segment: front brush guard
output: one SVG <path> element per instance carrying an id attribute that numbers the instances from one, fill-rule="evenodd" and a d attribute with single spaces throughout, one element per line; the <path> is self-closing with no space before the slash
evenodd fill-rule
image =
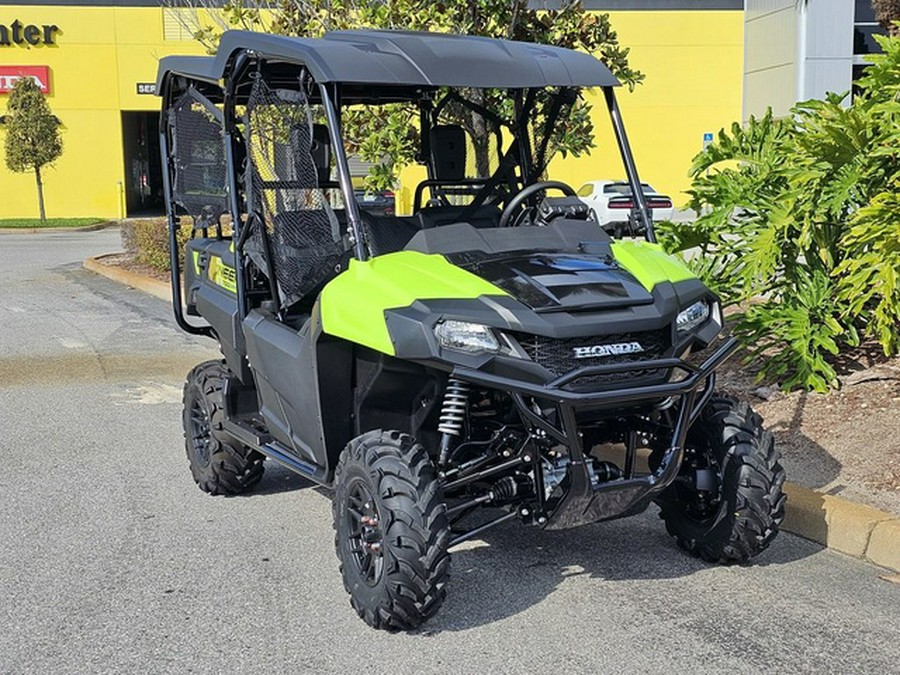
<path id="1" fill-rule="evenodd" d="M 451 376 L 480 386 L 508 391 L 533 438 L 546 436 L 568 448 L 570 460 L 565 481 L 567 487 L 563 495 L 547 515 L 543 526 L 548 529 L 564 529 L 587 523 L 632 515 L 640 512 L 677 477 L 683 459 L 687 431 L 713 393 L 716 369 L 737 350 L 738 343 L 731 337 L 699 366 L 693 366 L 680 359 L 672 358 L 584 367 L 561 376 L 543 385 L 524 382 L 464 368 L 456 368 Z M 648 476 L 636 478 L 628 475 L 623 479 L 592 484 L 577 426 L 575 411 L 606 408 L 667 398 L 680 399 L 679 411 L 669 447 L 655 472 Z M 650 369 L 682 370 L 687 375 L 678 381 L 606 391 L 582 393 L 564 389 L 565 385 L 583 377 L 645 370 Z M 559 410 L 560 426 L 554 426 L 532 410 L 524 399 L 525 395 L 554 403 Z M 547 510 L 540 462 L 535 461 L 535 489 L 541 514 Z"/>

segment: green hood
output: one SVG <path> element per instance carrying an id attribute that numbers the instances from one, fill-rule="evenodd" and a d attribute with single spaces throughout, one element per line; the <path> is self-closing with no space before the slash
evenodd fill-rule
<path id="1" fill-rule="evenodd" d="M 376 257 L 364 262 L 351 260 L 349 268 L 327 284 L 321 294 L 319 302 L 323 332 L 392 355 L 397 354 L 384 317 L 387 310 L 409 307 L 418 300 L 455 299 L 474 299 L 484 296 L 512 296 L 528 305 L 521 292 L 511 292 L 490 281 L 448 261 L 444 256 L 413 251 L 401 251 Z M 615 241 L 610 246 L 617 263 L 645 289 L 628 295 L 644 294 L 640 304 L 653 302 L 650 293 L 658 283 L 674 283 L 696 278 L 682 262 L 668 256 L 658 245 L 645 241 Z"/>
<path id="2" fill-rule="evenodd" d="M 385 310 L 411 306 L 416 300 L 443 299 L 470 299 L 486 295 L 505 296 L 506 292 L 479 277 L 452 264 L 439 255 L 407 251 L 402 251 L 377 257 L 364 262 L 351 259 L 349 268 L 326 285 L 319 299 L 323 332 L 392 355 L 396 353 L 385 320 Z"/>
<path id="3" fill-rule="evenodd" d="M 697 278 L 684 263 L 665 253 L 660 245 L 640 240 L 622 240 L 612 242 L 611 247 L 614 257 L 618 263 L 630 273 L 650 292 L 656 284 L 666 282 L 673 283 Z"/>

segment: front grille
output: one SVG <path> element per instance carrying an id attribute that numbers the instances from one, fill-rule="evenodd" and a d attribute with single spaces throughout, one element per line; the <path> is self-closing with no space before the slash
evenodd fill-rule
<path id="1" fill-rule="evenodd" d="M 523 333 L 511 334 L 531 359 L 556 375 L 563 375 L 581 367 L 641 361 L 663 357 L 671 344 L 671 330 L 667 327 L 659 330 L 585 337 L 558 339 Z M 569 384 L 575 386 L 605 384 L 616 384 L 628 381 L 646 382 L 665 378 L 665 369 L 637 369 L 631 371 L 590 376 L 579 378 Z M 609 355 L 575 359 L 575 349 L 602 345 L 626 344 L 638 342 L 644 350 L 637 353 Z"/>

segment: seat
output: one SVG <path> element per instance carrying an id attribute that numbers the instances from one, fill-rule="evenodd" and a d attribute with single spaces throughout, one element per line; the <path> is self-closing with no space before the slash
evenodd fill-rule
<path id="1" fill-rule="evenodd" d="M 419 220 L 415 217 L 378 216 L 362 211 L 361 215 L 365 232 L 369 245 L 369 250 L 372 257 L 402 250 L 417 232 L 421 229 Z"/>
<path id="2" fill-rule="evenodd" d="M 318 187 L 323 188 L 337 187 L 337 183 L 331 180 L 331 161 L 332 153 L 331 142 L 328 130 L 326 126 L 322 124 L 313 124 L 312 135 L 312 141 L 310 149 L 310 155 L 315 166 L 316 170 Z"/>
<path id="3" fill-rule="evenodd" d="M 433 176 L 439 181 L 451 184 L 465 179 L 466 161 L 466 132 L 460 125 L 439 125 L 431 128 L 429 135 L 430 156 Z"/>
<path id="4" fill-rule="evenodd" d="M 334 273 L 332 269 L 344 251 L 338 231 L 337 220 L 328 208 L 284 212 L 277 214 L 274 219 L 272 243 L 276 274 L 284 292 L 290 297 L 302 298 Z"/>
<path id="5" fill-rule="evenodd" d="M 431 198 L 429 202 L 433 201 L 446 206 L 450 203 L 447 196 L 472 196 L 484 185 L 487 179 L 467 177 L 468 152 L 467 147 L 467 133 L 461 125 L 445 125 L 432 126 L 427 136 L 428 150 L 429 178 L 419 183 L 414 191 L 413 210 L 419 212 L 425 189 L 430 192 Z"/>
<path id="6" fill-rule="evenodd" d="M 435 207 L 426 207 L 419 210 L 416 215 L 420 222 L 420 229 L 427 229 L 460 222 L 460 217 L 468 207 L 464 206 L 437 206 Z M 500 212 L 496 207 L 489 205 L 484 205 L 477 208 L 471 216 L 466 217 L 465 221 L 477 229 L 498 227 Z"/>

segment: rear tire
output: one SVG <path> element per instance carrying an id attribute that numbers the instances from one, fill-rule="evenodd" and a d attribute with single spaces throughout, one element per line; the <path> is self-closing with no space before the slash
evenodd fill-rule
<path id="1" fill-rule="evenodd" d="M 450 534 L 446 511 L 435 469 L 424 448 L 410 436 L 397 431 L 376 430 L 364 434 L 351 441 L 343 451 L 335 471 L 335 490 L 333 505 L 336 553 L 341 563 L 341 572 L 352 606 L 360 617 L 372 627 L 392 631 L 414 629 L 435 614 L 444 600 L 450 560 L 447 550 Z"/>
<path id="2" fill-rule="evenodd" d="M 236 444 L 222 433 L 225 415 L 224 394 L 224 384 L 229 372 L 222 361 L 208 361 L 198 365 L 189 373 L 184 388 L 183 422 L 187 457 L 194 480 L 201 490 L 214 495 L 234 495 L 244 492 L 258 483 L 263 474 L 263 455 L 245 446 Z"/>
<path id="3" fill-rule="evenodd" d="M 762 419 L 746 404 L 724 395 L 714 395 L 688 433 L 685 461 L 679 479 L 665 490 L 658 501 L 668 532 L 675 537 L 681 547 L 707 561 L 725 564 L 744 562 L 764 551 L 776 537 L 784 517 L 785 497 L 782 490 L 785 475 L 772 435 L 762 427 Z M 718 490 L 707 492 L 695 489 L 692 480 L 695 468 L 713 470 L 718 478 Z"/>

